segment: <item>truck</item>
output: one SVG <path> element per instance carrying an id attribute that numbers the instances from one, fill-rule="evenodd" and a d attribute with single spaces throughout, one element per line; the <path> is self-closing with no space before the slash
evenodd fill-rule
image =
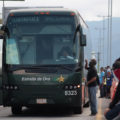
<path id="1" fill-rule="evenodd" d="M 84 60 L 87 56 L 88 60 L 90 57 L 91 41 L 88 39 L 87 34 L 88 27 L 83 19 L 77 10 L 75 10 L 64 8 L 11 8 L 4 8 L 4 13 L 3 24 L 0 31 L 2 44 L 2 52 L 1 56 L 2 60 L 2 66 L 0 84 L 0 104 L 5 107 L 7 106 L 11 107 L 12 113 L 15 114 L 21 114 L 23 106 L 28 107 L 41 107 L 48 106 L 67 107 L 72 109 L 76 113 L 82 113 L 83 109 L 83 103 L 84 105 L 87 98 L 83 96 L 85 92 L 85 83 L 84 79 L 85 75 L 84 71 Z"/>

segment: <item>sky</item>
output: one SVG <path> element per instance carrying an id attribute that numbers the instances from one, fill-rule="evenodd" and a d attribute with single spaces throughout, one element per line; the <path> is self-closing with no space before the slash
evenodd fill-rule
<path id="1" fill-rule="evenodd" d="M 107 16 L 108 12 L 107 13 L 108 9 L 108 0 L 26 0 L 24 1 L 20 1 L 22 2 L 16 1 L 6 1 L 5 4 L 6 7 L 13 6 L 17 7 L 16 6 L 20 7 L 21 6 L 25 6 L 30 7 L 30 6 L 34 7 L 38 6 L 37 7 L 43 6 L 41 7 L 46 6 L 62 6 L 66 8 L 70 8 L 78 10 L 85 21 L 93 21 L 103 19 L 97 16 Z M 120 0 L 113 0 L 113 17 L 120 17 L 120 10 L 119 8 L 120 4 Z M 0 15 L 2 12 L 2 8 L 3 2 L 0 0 Z M 0 16 L 1 18 L 1 14 Z"/>

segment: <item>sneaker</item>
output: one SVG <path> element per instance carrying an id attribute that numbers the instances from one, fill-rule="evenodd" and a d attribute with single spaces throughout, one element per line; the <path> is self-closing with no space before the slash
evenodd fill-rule
<path id="1" fill-rule="evenodd" d="M 103 98 L 103 96 L 99 96 L 98 98 Z"/>
<path id="2" fill-rule="evenodd" d="M 98 113 L 91 113 L 90 116 L 94 116 Z"/>

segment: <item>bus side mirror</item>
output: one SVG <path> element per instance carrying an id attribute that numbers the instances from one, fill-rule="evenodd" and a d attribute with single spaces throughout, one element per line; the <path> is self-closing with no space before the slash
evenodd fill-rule
<path id="1" fill-rule="evenodd" d="M 0 30 L 0 38 L 3 39 L 5 34 L 8 36 L 8 39 L 10 35 L 8 27 L 4 25 L 3 24 Z"/>
<path id="2" fill-rule="evenodd" d="M 82 35 L 82 39 L 80 41 L 80 45 L 82 46 L 86 46 L 86 35 Z"/>

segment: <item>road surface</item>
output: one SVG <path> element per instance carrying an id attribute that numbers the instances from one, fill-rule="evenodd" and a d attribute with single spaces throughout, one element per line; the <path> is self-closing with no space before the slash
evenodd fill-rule
<path id="1" fill-rule="evenodd" d="M 20 120 L 105 120 L 103 113 L 105 108 L 107 107 L 110 101 L 110 99 L 100 98 L 98 98 L 98 114 L 95 116 L 90 116 L 90 108 L 84 108 L 84 110 L 82 114 L 75 114 L 70 110 L 58 109 L 60 108 L 54 109 L 41 109 L 43 110 L 39 109 L 25 109 L 25 107 L 21 115 L 17 116 L 12 115 L 11 110 L 9 107 L 5 107 L 5 108 L 1 106 L 0 107 L 0 119 L 3 120 L 8 120 L 6 119 L 13 120 L 17 120 L 15 119 Z"/>

